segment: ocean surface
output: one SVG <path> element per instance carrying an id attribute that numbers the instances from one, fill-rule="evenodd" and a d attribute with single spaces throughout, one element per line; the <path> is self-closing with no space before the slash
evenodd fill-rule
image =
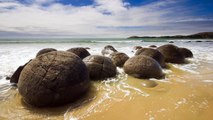
<path id="1" fill-rule="evenodd" d="M 16 87 L 11 86 L 6 77 L 11 75 L 19 66 L 24 64 L 35 56 L 38 51 L 44 48 L 54 48 L 58 50 L 66 50 L 73 47 L 90 47 L 88 51 L 92 54 L 101 55 L 101 51 L 105 45 L 112 45 L 119 51 L 125 53 L 131 57 L 134 56 L 133 47 L 139 45 L 143 47 L 147 47 L 150 45 L 154 45 L 158 46 L 166 44 L 172 40 L 165 39 L 115 39 L 111 38 L 105 39 L 94 39 L 90 38 L 78 39 L 37 39 L 0 39 L 0 120 L 9 119 L 20 120 L 24 119 L 39 120 L 53 119 L 76 120 L 116 120 L 120 119 L 127 120 L 181 120 L 185 119 L 200 120 L 212 120 L 213 116 L 212 112 L 213 110 L 213 42 L 207 42 L 210 40 L 205 40 L 202 42 L 195 42 L 201 40 L 183 40 L 179 39 L 173 40 L 175 45 L 188 48 L 193 52 L 194 58 L 188 59 L 189 63 L 187 64 L 170 64 L 169 62 L 170 69 L 165 69 L 163 70 L 166 75 L 165 79 L 158 80 L 154 79 L 146 80 L 133 78 L 124 73 L 122 68 L 117 68 L 118 73 L 116 77 L 107 79 L 106 81 L 92 82 L 91 90 L 83 97 L 80 100 L 65 106 L 54 108 L 35 108 L 24 103 L 23 103 Z"/>

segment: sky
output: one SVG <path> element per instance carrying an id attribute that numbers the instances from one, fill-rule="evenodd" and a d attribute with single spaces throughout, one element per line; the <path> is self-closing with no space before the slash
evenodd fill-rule
<path id="1" fill-rule="evenodd" d="M 0 0 L 0 37 L 66 37 L 74 38 L 89 37 L 97 37 L 101 38 L 112 37 L 126 37 L 134 35 L 141 36 L 151 36 L 174 35 L 184 35 L 207 31 L 213 31 L 213 0 Z"/>

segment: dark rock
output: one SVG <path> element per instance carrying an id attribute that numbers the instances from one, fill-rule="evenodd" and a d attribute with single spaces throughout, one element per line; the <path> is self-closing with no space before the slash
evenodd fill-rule
<path id="1" fill-rule="evenodd" d="M 45 53 L 51 52 L 54 51 L 58 51 L 56 49 L 52 48 L 45 48 L 41 50 L 37 53 L 36 57 Z"/>
<path id="2" fill-rule="evenodd" d="M 9 80 L 11 79 L 11 76 L 5 76 L 7 77 L 4 79 Z M 0 78 L 1 80 L 1 76 Z"/>
<path id="3" fill-rule="evenodd" d="M 131 52 L 135 53 L 135 51 L 139 50 L 137 49 L 142 49 L 144 47 L 138 46 L 134 46 L 132 51 Z"/>
<path id="4" fill-rule="evenodd" d="M 169 43 L 174 43 L 174 41 L 169 41 Z"/>
<path id="5" fill-rule="evenodd" d="M 18 89 L 24 101 L 32 105 L 40 107 L 49 106 L 53 106 L 62 105 L 70 102 L 77 99 L 79 97 L 88 90 L 89 86 L 89 77 L 88 72 L 86 66 L 80 58 L 76 55 L 70 52 L 55 51 L 49 52 L 41 55 L 34 59 L 25 66 L 21 73 L 18 84 Z"/>
<path id="6" fill-rule="evenodd" d="M 84 48 L 80 47 L 75 47 L 77 48 L 72 48 L 66 51 L 71 52 L 75 54 L 81 58 L 82 59 L 83 59 L 91 54 Z"/>
<path id="7" fill-rule="evenodd" d="M 139 56 L 135 56 L 127 60 L 124 65 L 124 71 L 128 74 L 134 77 L 139 78 L 156 78 L 158 79 L 163 77 L 163 75 L 162 70 L 160 66 L 157 62 L 157 61 L 150 57 L 142 55 L 137 55 Z"/>
<path id="8" fill-rule="evenodd" d="M 198 41 L 194 41 L 197 42 L 203 42 L 199 40 L 196 40 Z"/>
<path id="9" fill-rule="evenodd" d="M 174 45 L 168 44 L 164 45 L 163 45 L 157 48 L 157 50 L 159 50 L 163 55 L 165 59 L 165 62 L 176 63 L 180 63 L 178 64 L 183 63 L 185 62 L 185 61 L 184 57 L 181 53 L 178 47 Z"/>
<path id="10" fill-rule="evenodd" d="M 85 63 L 89 71 L 89 73 L 91 80 L 99 80 L 110 77 L 114 77 L 116 74 L 116 67 L 111 60 L 112 59 L 102 56 L 96 55 L 92 55 L 90 56 L 89 56 L 82 60 L 85 62 Z"/>
<path id="11" fill-rule="evenodd" d="M 179 48 L 179 50 L 185 58 L 189 58 L 193 57 L 193 54 L 189 49 L 185 48 Z"/>
<path id="12" fill-rule="evenodd" d="M 126 53 L 119 52 L 115 52 L 111 54 L 110 53 L 110 57 L 112 61 L 115 65 L 119 67 L 123 67 L 124 63 L 129 59 L 128 55 L 124 54 Z"/>
<path id="13" fill-rule="evenodd" d="M 163 55 L 156 49 L 148 48 L 144 48 L 137 50 L 135 54 L 136 55 L 143 55 L 148 56 L 156 60 L 161 66 L 161 67 L 165 68 L 166 67 L 165 63 L 165 59 Z"/>
<path id="14" fill-rule="evenodd" d="M 23 69 L 31 60 L 29 61 L 23 65 L 18 67 L 17 69 L 13 74 L 10 79 L 10 83 L 18 83 L 20 75 Z"/>
<path id="15" fill-rule="evenodd" d="M 102 55 L 105 55 L 103 56 L 108 55 L 109 55 L 114 52 L 118 52 L 113 46 L 109 45 L 107 45 L 107 47 L 106 45 L 102 51 L 101 50 Z"/>
<path id="16" fill-rule="evenodd" d="M 144 48 L 141 46 L 134 46 L 133 50 L 136 50 Z"/>
<path id="17" fill-rule="evenodd" d="M 151 45 L 148 47 L 153 48 L 157 48 L 157 46 L 155 45 Z"/>
<path id="18" fill-rule="evenodd" d="M 19 79 L 19 77 L 24 67 L 25 66 L 19 66 L 18 68 L 13 74 L 10 79 L 10 83 L 18 83 Z"/>
<path id="19" fill-rule="evenodd" d="M 85 47 L 86 50 L 91 49 L 89 47 Z"/>

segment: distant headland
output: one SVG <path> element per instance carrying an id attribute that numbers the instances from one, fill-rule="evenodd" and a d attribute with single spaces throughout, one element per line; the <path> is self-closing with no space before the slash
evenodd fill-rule
<path id="1" fill-rule="evenodd" d="M 182 35 L 168 36 L 158 36 L 160 37 L 152 36 L 131 36 L 127 38 L 129 39 L 133 39 L 148 38 L 162 38 L 177 39 L 213 39 L 213 32 L 200 32 L 202 33 L 198 33 L 189 35 Z"/>

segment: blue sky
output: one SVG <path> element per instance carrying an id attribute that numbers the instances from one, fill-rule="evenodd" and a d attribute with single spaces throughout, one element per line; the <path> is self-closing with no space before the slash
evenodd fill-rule
<path id="1" fill-rule="evenodd" d="M 154 36 L 165 35 L 190 34 L 205 31 L 213 31 L 213 0 L 0 0 L 0 37 L 38 36 L 73 37 L 126 37 L 132 35 L 137 35 L 141 36 L 146 35 Z"/>

